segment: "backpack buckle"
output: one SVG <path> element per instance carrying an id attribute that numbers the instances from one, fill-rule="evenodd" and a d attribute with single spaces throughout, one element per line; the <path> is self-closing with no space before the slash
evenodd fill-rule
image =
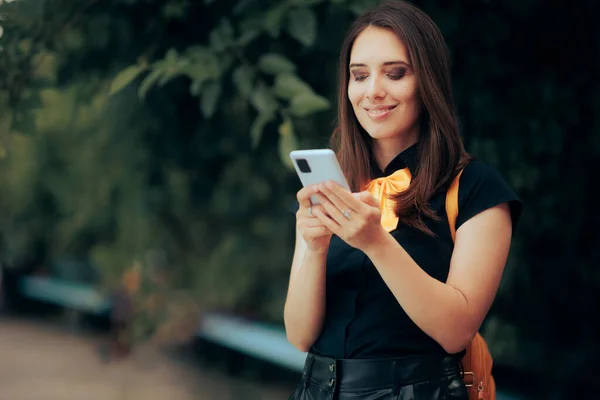
<path id="1" fill-rule="evenodd" d="M 475 373 L 473 372 L 463 372 L 463 378 L 468 375 L 472 376 L 472 378 L 471 383 L 469 383 L 465 382 L 465 386 L 468 387 L 473 387 L 475 382 Z"/>

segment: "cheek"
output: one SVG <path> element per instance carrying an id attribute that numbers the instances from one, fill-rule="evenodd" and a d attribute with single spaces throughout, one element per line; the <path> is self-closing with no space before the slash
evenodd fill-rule
<path id="1" fill-rule="evenodd" d="M 348 84 L 348 90 L 347 92 L 348 98 L 353 107 L 356 107 L 361 100 L 363 96 L 363 92 L 360 88 L 360 87 L 353 83 Z"/>
<path id="2" fill-rule="evenodd" d="M 418 101 L 419 97 L 417 88 L 414 80 L 404 80 L 406 81 L 399 82 L 391 88 L 391 92 L 396 99 L 406 104 L 410 104 Z"/>

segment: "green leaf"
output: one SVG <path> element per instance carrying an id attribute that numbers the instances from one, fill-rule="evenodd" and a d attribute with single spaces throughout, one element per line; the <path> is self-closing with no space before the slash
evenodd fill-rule
<path id="1" fill-rule="evenodd" d="M 289 14 L 289 22 L 286 26 L 288 33 L 294 38 L 307 47 L 313 45 L 317 36 L 317 18 L 315 12 L 311 9 L 303 7 L 303 8 L 294 9 Z"/>
<path id="2" fill-rule="evenodd" d="M 174 66 L 171 66 L 161 71 L 162 73 L 159 80 L 158 79 L 158 83 L 161 87 L 165 85 L 170 81 L 179 76 L 183 74 L 182 70 Z"/>
<path id="3" fill-rule="evenodd" d="M 291 114 L 297 117 L 305 117 L 312 114 L 329 109 L 330 107 L 330 102 L 325 98 L 316 94 L 312 93 L 301 93 L 293 98 L 290 104 L 290 110 Z"/>
<path id="4" fill-rule="evenodd" d="M 158 69 L 154 69 L 151 73 L 146 76 L 140 85 L 138 92 L 138 97 L 142 100 L 144 99 L 148 91 L 157 81 L 162 75 L 163 71 Z"/>
<path id="5" fill-rule="evenodd" d="M 204 82 L 204 80 L 195 80 L 190 86 L 190 94 L 194 96 L 198 96 L 200 94 L 202 86 Z"/>
<path id="6" fill-rule="evenodd" d="M 257 31 L 264 31 L 264 14 L 256 13 L 250 13 L 246 15 L 239 21 L 238 26 L 239 30 L 242 34 L 246 32 Z"/>
<path id="7" fill-rule="evenodd" d="M 200 46 L 192 46 L 186 49 L 185 57 L 188 61 L 187 65 L 180 67 L 182 73 L 186 74 L 193 80 L 203 81 L 209 79 L 216 79 L 220 77 L 223 71 L 223 67 L 218 56 L 210 49 Z"/>
<path id="8" fill-rule="evenodd" d="M 296 71 L 296 66 L 289 60 L 283 56 L 279 54 L 273 53 L 267 53 L 260 58 L 258 62 L 259 68 L 265 73 L 274 75 L 282 73 L 290 73 Z"/>
<path id="9" fill-rule="evenodd" d="M 279 143 L 279 153 L 280 159 L 285 166 L 291 169 L 293 165 L 289 156 L 290 152 L 297 149 L 298 145 L 292 121 L 291 119 L 286 117 L 281 125 L 280 125 L 278 130 L 280 135 L 278 145 Z"/>
<path id="10" fill-rule="evenodd" d="M 263 21 L 263 25 L 264 29 L 268 32 L 271 37 L 276 38 L 279 36 L 284 20 L 285 14 L 287 10 L 287 5 L 284 3 L 282 3 L 274 8 L 269 10 L 265 16 Z"/>
<path id="11" fill-rule="evenodd" d="M 140 75 L 146 68 L 138 65 L 133 65 L 126 68 L 116 75 L 112 82 L 110 91 L 110 95 L 114 95 L 128 85 Z"/>
<path id="12" fill-rule="evenodd" d="M 244 32 L 243 32 L 240 37 L 236 40 L 236 43 L 241 46 L 245 46 L 252 42 L 255 39 L 260 36 L 260 32 L 257 30 L 248 30 Z"/>
<path id="13" fill-rule="evenodd" d="M 74 29 L 69 29 L 64 32 L 63 43 L 66 49 L 72 51 L 76 51 L 81 49 L 86 44 L 86 40 L 84 36 L 80 30 Z"/>
<path id="14" fill-rule="evenodd" d="M 276 95 L 282 98 L 287 99 L 291 99 L 296 96 L 303 93 L 312 93 L 311 87 L 305 82 L 300 79 L 297 75 L 290 73 L 285 73 L 277 75 L 274 86 L 274 90 Z"/>
<path id="15" fill-rule="evenodd" d="M 259 144 L 262 137 L 263 132 L 266 125 L 274 120 L 274 115 L 276 115 L 272 113 L 270 114 L 259 114 L 255 119 L 252 124 L 250 129 L 251 135 L 252 147 L 253 149 L 257 148 Z"/>
<path id="16" fill-rule="evenodd" d="M 190 4 L 184 1 L 178 2 L 170 2 L 165 5 L 162 10 L 163 16 L 167 19 L 183 19 Z"/>
<path id="17" fill-rule="evenodd" d="M 222 18 L 216 28 L 211 31 L 209 35 L 209 42 L 212 49 L 218 52 L 225 50 L 228 46 L 232 44 L 234 39 L 234 31 L 233 27 L 231 23 L 228 18 Z"/>
<path id="18" fill-rule="evenodd" d="M 214 115 L 218 102 L 222 90 L 220 81 L 211 81 L 207 83 L 202 91 L 201 98 L 201 109 L 204 117 L 208 119 Z"/>
<path id="19" fill-rule="evenodd" d="M 167 52 L 164 59 L 166 66 L 169 66 L 176 65 L 179 57 L 178 51 L 172 48 L 167 51 Z"/>
<path id="20" fill-rule="evenodd" d="M 255 74 L 255 69 L 248 65 L 244 64 L 236 68 L 232 74 L 232 78 L 233 82 L 241 96 L 246 99 L 249 98 L 252 91 Z"/>
<path id="21" fill-rule="evenodd" d="M 57 75 L 60 62 L 57 54 L 45 51 L 46 52 L 40 52 L 34 55 L 32 64 L 36 66 L 34 73 L 34 79 L 42 81 L 46 81 L 50 84 L 54 84 L 57 79 Z"/>
<path id="22" fill-rule="evenodd" d="M 250 97 L 250 102 L 253 106 L 260 114 L 273 115 L 277 110 L 279 106 L 273 95 L 272 95 L 270 91 L 264 84 L 260 83 L 256 87 L 253 91 Z"/>

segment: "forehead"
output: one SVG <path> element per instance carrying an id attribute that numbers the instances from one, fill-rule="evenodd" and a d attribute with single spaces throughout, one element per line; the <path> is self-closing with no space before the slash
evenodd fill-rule
<path id="1" fill-rule="evenodd" d="M 391 61 L 401 61 L 409 63 L 408 52 L 405 45 L 393 31 L 382 28 L 370 26 L 361 32 L 355 40 L 350 53 L 350 63 L 357 63 L 369 65 L 379 65 Z"/>

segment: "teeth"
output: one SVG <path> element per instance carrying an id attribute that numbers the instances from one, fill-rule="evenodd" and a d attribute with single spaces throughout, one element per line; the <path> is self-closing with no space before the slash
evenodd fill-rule
<path id="1" fill-rule="evenodd" d="M 375 109 L 368 110 L 368 113 L 372 115 L 379 115 L 387 112 L 394 108 L 392 107 L 390 107 L 390 108 L 374 110 Z"/>

